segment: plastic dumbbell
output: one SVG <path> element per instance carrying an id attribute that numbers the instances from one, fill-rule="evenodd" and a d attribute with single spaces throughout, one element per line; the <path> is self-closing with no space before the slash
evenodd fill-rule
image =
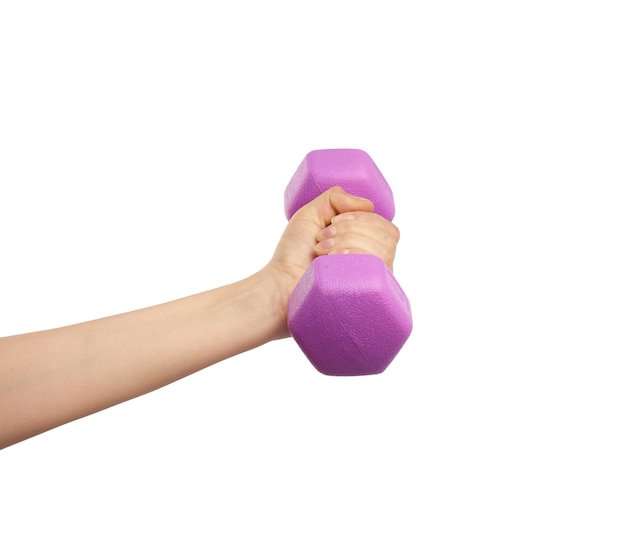
<path id="1" fill-rule="evenodd" d="M 293 337 L 309 360 L 318 371 L 328 375 L 349 376 L 381 373 L 388 367 L 409 337 L 412 329 L 412 316 L 408 299 L 386 264 L 377 256 L 366 254 L 337 254 L 317 257 L 305 272 L 290 297 L 288 304 L 288 327 Z M 366 152 L 356 149 L 324 149 L 309 152 L 297 169 L 285 192 L 285 214 L 289 220 L 297 210 L 333 186 L 339 186 L 351 194 L 369 199 L 374 205 L 374 211 L 389 220 L 393 219 L 395 212 L 394 200 L 390 187 L 372 159 Z"/>

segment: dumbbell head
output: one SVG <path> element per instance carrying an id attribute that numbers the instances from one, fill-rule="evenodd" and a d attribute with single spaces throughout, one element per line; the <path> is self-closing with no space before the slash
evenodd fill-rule
<path id="1" fill-rule="evenodd" d="M 285 214 L 289 220 L 297 210 L 333 186 L 340 186 L 351 194 L 369 199 L 374 205 L 374 211 L 389 220 L 393 219 L 395 212 L 393 194 L 387 182 L 370 156 L 361 149 L 326 149 L 309 152 L 297 169 L 285 192 Z"/>
<path id="2" fill-rule="evenodd" d="M 406 341 L 412 329 L 412 321 L 409 301 L 385 263 L 376 256 L 363 254 L 321 256 L 315 259 L 298 283 L 290 298 L 288 308 L 288 327 L 294 339 L 317 370 L 327 375 L 360 375 L 380 373 L 390 364 Z M 389 220 L 393 218 L 395 208 L 391 191 L 386 181 L 368 154 L 361 150 L 337 149 L 310 152 L 298 168 L 285 193 L 285 211 L 288 219 L 303 205 L 333 186 L 340 186 L 352 194 L 370 199 L 374 204 L 374 210 Z"/>
<path id="3" fill-rule="evenodd" d="M 316 258 L 303 276 L 290 297 L 288 311 L 288 327 L 299 346 L 317 370 L 324 374 L 349 376 L 381 373 L 386 369 L 404 344 L 412 329 L 411 311 L 408 300 L 392 274 L 382 260 L 375 256 L 366 254 L 338 255 Z"/>

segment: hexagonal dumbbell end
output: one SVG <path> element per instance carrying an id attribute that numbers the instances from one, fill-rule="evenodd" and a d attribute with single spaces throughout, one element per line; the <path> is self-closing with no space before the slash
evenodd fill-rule
<path id="1" fill-rule="evenodd" d="M 309 152 L 297 169 L 286 189 L 284 197 L 285 213 L 289 221 L 297 210 L 333 186 L 340 186 L 352 195 L 367 198 L 374 204 L 374 211 L 391 221 L 395 214 L 395 206 L 392 192 L 386 180 L 372 159 L 365 151 L 358 149 L 325 149 Z"/>
<path id="2" fill-rule="evenodd" d="M 376 256 L 364 254 L 349 254 L 317 257 L 300 280 L 289 300 L 288 326 L 293 337 L 309 360 L 317 370 L 324 374 L 348 376 L 382 373 L 395 357 L 408 338 L 412 329 L 411 311 L 408 299 L 383 261 Z"/>
<path id="3" fill-rule="evenodd" d="M 380 373 L 389 365 L 408 338 L 412 329 L 412 321 L 409 301 L 383 260 L 373 255 L 348 254 L 323 256 L 315 259 L 303 276 L 290 297 L 288 308 L 288 327 L 293 337 L 310 361 L 320 372 L 330 375 L 360 375 Z M 285 191 L 285 212 L 288 219 L 300 208 L 333 186 L 340 186 L 353 195 L 367 198 L 373 202 L 375 211 L 390 221 L 396 213 L 391 189 L 373 161 L 366 152 L 356 149 L 328 149 L 311 151 L 301 163 Z"/>

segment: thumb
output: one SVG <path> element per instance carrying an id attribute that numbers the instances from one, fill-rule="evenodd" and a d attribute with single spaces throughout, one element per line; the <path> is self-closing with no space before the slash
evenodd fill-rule
<path id="1" fill-rule="evenodd" d="M 331 223 L 331 219 L 336 215 L 348 212 L 364 211 L 369 212 L 373 211 L 374 207 L 373 203 L 368 199 L 351 195 L 338 185 L 330 188 L 307 204 L 300 209 L 297 214 L 303 213 L 309 219 L 313 219 L 319 223 L 320 228 L 325 227 Z"/>

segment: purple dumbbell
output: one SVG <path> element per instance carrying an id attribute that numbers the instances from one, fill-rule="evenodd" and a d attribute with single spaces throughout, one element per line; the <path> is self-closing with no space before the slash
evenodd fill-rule
<path id="1" fill-rule="evenodd" d="M 380 373 L 385 370 L 403 346 L 412 330 L 412 319 L 409 301 L 385 263 L 378 257 L 366 254 L 339 254 L 317 257 L 305 272 L 291 295 L 288 306 L 288 327 L 294 339 L 317 370 L 324 374 L 350 376 Z M 370 156 L 365 151 L 354 149 L 329 149 L 310 152 L 297 169 L 285 191 L 285 212 L 288 219 L 301 207 L 333 186 L 340 186 L 349 193 L 371 200 L 377 213 L 389 220 L 393 219 L 395 208 L 391 189 Z"/>

